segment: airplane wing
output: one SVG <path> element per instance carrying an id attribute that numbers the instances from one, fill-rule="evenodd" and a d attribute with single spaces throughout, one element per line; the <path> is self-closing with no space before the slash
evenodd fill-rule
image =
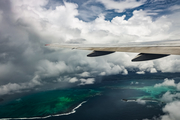
<path id="1" fill-rule="evenodd" d="M 138 61 L 143 61 L 156 59 L 171 55 L 180 55 L 180 40 L 170 40 L 166 41 L 148 42 L 137 43 L 119 44 L 115 45 L 91 44 L 61 44 L 57 43 L 51 44 L 46 44 L 45 46 L 55 47 L 66 48 L 76 49 L 85 50 L 91 50 L 94 51 L 86 56 L 90 57 L 95 57 L 110 54 L 116 52 L 126 52 L 141 53 L 136 56 L 136 57 L 132 59 L 133 62 Z"/>

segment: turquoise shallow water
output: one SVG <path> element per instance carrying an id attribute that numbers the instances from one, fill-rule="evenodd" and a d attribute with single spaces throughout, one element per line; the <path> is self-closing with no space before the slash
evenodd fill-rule
<path id="1" fill-rule="evenodd" d="M 0 105 L 0 118 L 23 118 L 42 117 L 50 115 L 55 115 L 65 113 L 72 113 L 71 111 L 81 103 L 84 101 L 88 101 L 86 103 L 82 104 L 82 106 L 76 110 L 76 113 L 67 115 L 68 116 L 50 117 L 46 119 L 59 119 L 59 117 L 64 120 L 65 119 L 70 120 L 76 118 L 80 120 L 83 119 L 101 119 L 105 120 L 110 118 L 115 120 L 118 119 L 123 118 L 127 120 L 131 120 L 135 118 L 140 119 L 147 117 L 151 118 L 156 115 L 163 114 L 162 109 L 163 105 L 161 99 L 162 95 L 168 91 L 173 92 L 173 93 L 178 92 L 175 87 L 168 87 L 164 86 L 158 87 L 154 87 L 155 84 L 164 82 L 164 75 L 162 78 L 158 78 L 154 79 L 149 77 L 141 79 L 134 78 L 128 79 L 130 78 L 121 78 L 118 76 L 111 77 L 111 81 L 104 81 L 98 84 L 84 86 L 80 86 L 75 88 L 60 90 L 55 90 L 47 91 L 36 93 L 22 97 L 16 99 L 4 104 Z M 137 104 L 136 101 L 132 103 L 122 101 L 122 99 L 131 100 L 135 100 L 139 99 L 153 101 L 157 101 L 157 103 L 151 103 L 147 102 L 144 106 Z M 180 79 L 174 75 L 176 83 L 180 82 Z M 128 114 L 132 114 L 133 117 L 129 117 Z"/>
<path id="2" fill-rule="evenodd" d="M 91 97 L 98 95 L 102 92 L 99 91 L 90 89 L 69 89 L 65 90 L 59 90 L 47 91 L 30 95 L 25 97 L 20 98 L 12 101 L 4 105 L 1 105 L 0 108 L 0 117 L 3 118 L 15 118 L 34 117 L 40 117 L 57 114 L 58 113 L 63 113 L 71 111 L 72 108 L 79 104 L 79 103 L 88 99 Z"/>
<path id="3" fill-rule="evenodd" d="M 157 87 L 153 86 L 158 82 L 155 80 L 151 80 L 151 82 L 154 81 L 154 85 L 145 85 L 150 83 L 147 82 L 150 82 L 145 80 L 142 82 L 141 80 L 135 80 L 139 82 L 140 82 L 140 85 L 135 84 L 133 85 L 128 85 L 122 86 L 122 84 L 118 84 L 109 86 L 102 87 L 104 88 L 111 89 L 126 89 L 135 90 L 139 93 L 142 93 L 138 95 L 139 94 L 134 94 L 133 96 L 129 96 L 126 98 L 130 100 L 132 99 L 136 99 L 149 100 L 153 100 L 161 102 L 165 102 L 161 100 L 162 95 L 166 93 L 168 91 L 173 93 L 178 92 L 176 88 L 177 87 L 163 86 Z M 141 81 L 143 84 L 142 86 Z M 146 84 L 143 83 L 145 82 Z"/>

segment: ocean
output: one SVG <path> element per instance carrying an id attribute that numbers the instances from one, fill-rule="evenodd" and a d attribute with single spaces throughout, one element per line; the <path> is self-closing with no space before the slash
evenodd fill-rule
<path id="1" fill-rule="evenodd" d="M 64 89 L 60 89 L 44 91 L 27 95 L 14 99 L 8 101 L 0 105 L 0 119 L 32 119 L 61 120 L 90 120 L 94 119 L 99 120 L 141 120 L 146 118 L 151 119 L 155 116 L 157 117 L 164 114 L 162 109 L 165 105 L 164 101 L 162 101 L 162 95 L 168 91 L 175 93 L 179 92 L 173 87 L 162 86 L 160 87 L 155 87 L 155 84 L 162 83 L 165 78 L 174 79 L 176 83 L 180 82 L 180 73 L 162 73 L 139 75 L 133 73 L 129 75 L 122 75 L 104 76 L 101 81 L 97 83 L 92 85 L 88 85 L 80 86 Z"/>

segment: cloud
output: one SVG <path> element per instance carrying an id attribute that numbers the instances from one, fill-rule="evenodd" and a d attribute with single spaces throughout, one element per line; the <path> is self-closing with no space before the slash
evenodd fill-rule
<path id="1" fill-rule="evenodd" d="M 74 83 L 78 81 L 79 80 L 75 77 L 71 78 L 69 81 L 70 83 Z"/>
<path id="2" fill-rule="evenodd" d="M 165 103 L 165 105 L 162 109 L 162 110 L 164 113 L 165 114 L 158 117 L 154 117 L 151 119 L 142 119 L 145 120 L 179 120 L 180 118 L 179 112 L 178 112 L 180 108 L 180 93 L 178 91 L 175 92 L 166 91 L 168 92 L 164 93 L 161 99 L 161 101 Z M 165 79 L 163 83 L 159 84 L 156 84 L 155 87 L 167 86 L 168 87 L 174 87 L 178 89 L 176 90 L 178 90 L 179 83 L 176 84 L 173 79 L 171 80 Z"/>
<path id="3" fill-rule="evenodd" d="M 146 101 L 145 100 L 138 99 L 135 101 L 139 104 L 144 105 L 146 104 Z"/>
<path id="4" fill-rule="evenodd" d="M 139 82 L 135 82 L 135 84 L 139 84 Z"/>
<path id="5" fill-rule="evenodd" d="M 120 13 L 121 12 L 126 11 L 124 10 L 129 9 L 133 8 L 138 7 L 144 4 L 145 1 L 143 0 L 138 1 L 134 0 L 125 0 L 121 1 L 107 0 L 97 0 L 97 1 L 102 3 L 103 5 L 104 3 L 105 8 L 109 10 L 115 10 L 115 11 Z"/>
<path id="6" fill-rule="evenodd" d="M 79 75 L 82 77 L 89 77 L 90 76 L 89 72 L 83 72 L 83 73 Z"/>
<path id="7" fill-rule="evenodd" d="M 157 70 L 155 68 L 151 68 L 150 73 L 157 73 Z"/>
<path id="8" fill-rule="evenodd" d="M 168 9 L 172 11 L 175 11 L 180 9 L 180 5 L 176 5 L 172 6 L 169 8 Z"/>
<path id="9" fill-rule="evenodd" d="M 139 74 L 145 74 L 145 72 L 143 71 L 140 71 L 135 73 Z"/>
<path id="10" fill-rule="evenodd" d="M 169 79 L 168 78 L 164 79 L 164 82 L 162 83 L 155 84 L 154 88 L 155 87 L 160 87 L 164 86 L 169 87 L 175 87 L 177 91 L 180 91 L 180 82 L 178 83 L 174 83 L 176 82 L 172 79 Z"/>
<path id="11" fill-rule="evenodd" d="M 167 113 L 166 114 L 162 116 L 161 115 L 161 120 L 179 120 L 180 119 L 180 115 L 178 111 L 180 110 L 180 101 L 175 101 L 171 103 L 169 103 L 163 108 L 163 112 Z"/>
<path id="12" fill-rule="evenodd" d="M 175 95 L 170 94 L 171 95 L 170 96 L 167 96 L 165 96 L 169 98 L 166 98 L 167 102 L 170 102 L 166 104 L 163 109 L 162 109 L 165 114 L 160 116 L 161 117 L 154 117 L 151 119 L 142 119 L 145 120 L 179 120 L 180 118 L 179 112 L 178 112 L 180 109 L 180 101 L 176 99 L 173 99 L 176 101 L 172 101 L 172 98 L 175 97 L 178 97 L 179 99 L 179 93 Z M 170 93 L 166 93 L 166 95 L 167 95 Z M 172 97 L 169 97 L 171 96 L 174 96 Z"/>
<path id="13" fill-rule="evenodd" d="M 69 79 L 69 82 L 72 83 L 76 83 L 77 81 L 78 85 L 80 85 L 92 84 L 96 81 L 95 80 L 94 78 L 89 78 L 85 79 L 83 78 L 79 78 L 79 79 L 75 77 L 71 78 L 66 78 L 66 80 Z"/>
<path id="14" fill-rule="evenodd" d="M 104 72 L 102 72 L 98 75 L 103 76 L 107 74 Z"/>
<path id="15" fill-rule="evenodd" d="M 37 69 L 36 74 L 37 74 L 43 77 L 48 77 L 59 76 L 57 75 L 62 74 L 66 72 L 69 73 L 74 71 L 74 70 L 70 68 L 72 67 L 68 67 L 64 61 L 53 62 L 46 60 L 41 60 L 43 61 L 38 61 L 40 62 L 38 66 L 37 65 Z"/>
<path id="16" fill-rule="evenodd" d="M 86 79 L 80 79 L 81 84 L 80 82 L 79 86 L 80 85 L 93 84 L 95 80 L 94 78 L 90 78 Z"/>
<path id="17" fill-rule="evenodd" d="M 180 98 L 180 93 L 171 94 L 169 91 L 167 92 L 163 95 L 161 99 L 162 99 L 163 102 L 168 102 L 166 103 L 172 102 L 176 100 L 179 100 Z"/>
<path id="18" fill-rule="evenodd" d="M 119 74 L 127 75 L 130 70 L 134 72 L 141 71 L 152 73 L 159 71 L 162 72 L 179 72 L 180 68 L 179 64 L 180 60 L 180 56 L 172 56 L 157 60 L 146 62 L 136 63 L 132 63 L 131 60 L 136 54 L 132 53 L 114 53 L 110 55 L 96 58 L 89 58 L 85 56 L 91 51 L 88 51 L 60 49 L 55 49 L 44 47 L 44 44 L 61 42 L 74 43 L 88 43 L 121 44 L 121 43 L 149 41 L 169 39 L 179 39 L 179 12 L 178 10 L 170 15 L 161 16 L 154 20 L 149 16 L 147 11 L 139 10 L 135 10 L 132 17 L 127 20 L 123 19 L 127 16 L 116 16 L 110 21 L 106 19 L 104 14 L 98 14 L 98 16 L 95 20 L 87 22 L 80 20 L 77 16 L 80 14 L 78 10 L 79 5 L 75 3 L 65 2 L 62 4 L 53 4 L 47 0 L 30 1 L 22 0 L 1 0 L 0 3 L 0 61 L 0 80 L 1 78 L 0 86 L 8 86 L 4 93 L 7 93 L 13 90 L 23 90 L 22 83 L 28 90 L 41 84 L 39 87 L 43 86 L 47 83 L 55 84 L 61 82 L 69 84 L 72 82 L 75 84 L 90 84 L 95 83 L 95 79 L 93 78 L 84 79 L 80 77 Z M 121 3 L 129 3 L 128 8 L 130 8 L 132 3 L 137 3 L 136 6 L 143 4 L 143 1 L 105 1 L 107 2 L 118 3 L 118 5 Z M 112 4 L 110 3 L 107 9 L 114 9 L 119 11 L 127 9 L 127 8 L 111 8 Z M 32 80 L 37 76 L 39 79 L 35 85 L 29 85 L 29 83 L 33 84 Z M 107 3 L 102 3 L 106 6 Z"/>
<path id="19" fill-rule="evenodd" d="M 103 11 L 101 7 L 96 6 L 92 5 L 89 5 L 93 2 L 87 1 L 90 3 L 84 4 L 82 5 L 82 9 L 79 9 L 78 13 L 79 11 L 79 15 L 77 16 L 78 18 L 83 20 L 84 21 L 88 22 L 93 20 L 98 16 L 101 14 L 102 14 Z"/>
<path id="20" fill-rule="evenodd" d="M 166 78 L 166 80 L 165 78 L 163 83 L 155 84 L 154 88 L 155 87 L 167 86 L 168 88 L 168 86 L 172 87 L 176 87 L 175 81 L 173 80 L 174 79 L 170 80 Z"/>
<path id="21" fill-rule="evenodd" d="M 180 91 L 180 84 L 179 82 L 176 86 L 177 90 Z"/>
<path id="22" fill-rule="evenodd" d="M 22 90 L 27 90 L 25 89 L 33 88 L 33 87 L 42 85 L 41 80 L 40 81 L 39 76 L 35 76 L 30 82 L 21 83 L 17 84 L 19 83 L 9 83 L 5 85 L 0 86 L 0 95 L 9 94 L 20 92 L 22 92 Z"/>

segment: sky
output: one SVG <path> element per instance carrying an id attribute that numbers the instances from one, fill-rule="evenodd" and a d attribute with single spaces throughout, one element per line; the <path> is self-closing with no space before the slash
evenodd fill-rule
<path id="1" fill-rule="evenodd" d="M 76 86 L 80 85 L 93 84 L 100 81 L 101 76 L 104 76 L 117 74 L 128 75 L 129 72 L 133 72 L 137 74 L 155 73 L 160 72 L 166 73 L 167 72 L 180 72 L 180 56 L 173 55 L 157 60 L 142 62 L 131 62 L 131 59 L 138 54 L 132 53 L 117 52 L 107 56 L 91 58 L 85 56 L 92 51 L 87 51 L 63 49 L 57 49 L 45 47 L 44 45 L 50 43 L 68 43 L 91 44 L 101 43 L 106 44 L 118 44 L 132 42 L 141 42 L 165 40 L 175 40 L 180 39 L 179 33 L 180 29 L 180 0 L 63 0 L 33 0 L 29 1 L 25 0 L 0 0 L 0 95 L 5 95 L 33 90 L 54 88 L 61 87 Z"/>

